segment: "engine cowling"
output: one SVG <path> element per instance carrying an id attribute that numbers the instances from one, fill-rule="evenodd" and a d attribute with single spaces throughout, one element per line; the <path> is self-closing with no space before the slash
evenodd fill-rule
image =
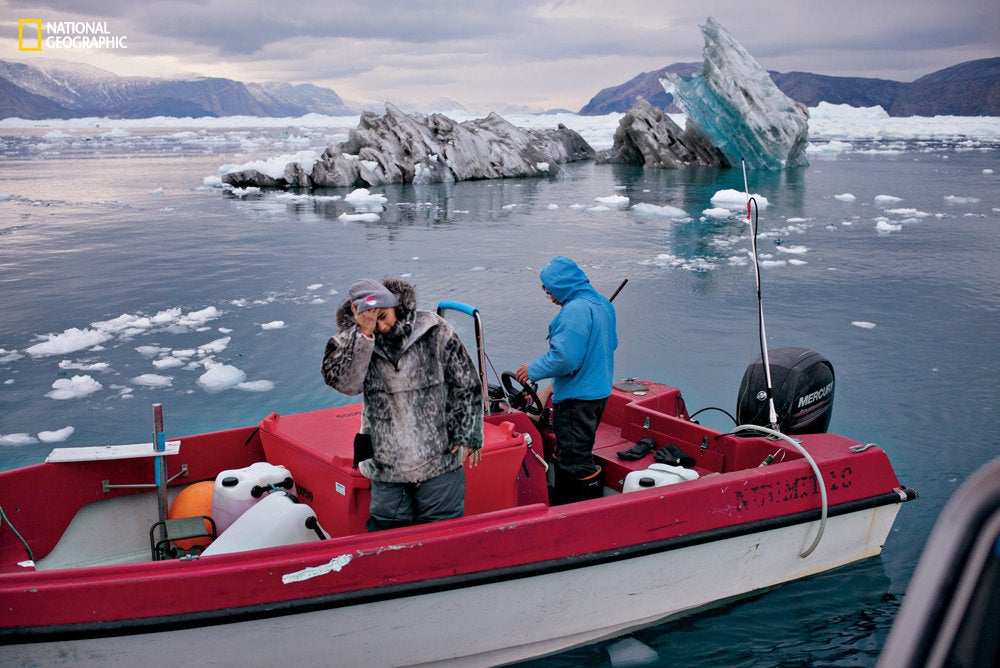
<path id="1" fill-rule="evenodd" d="M 833 366 L 825 357 L 813 350 L 794 347 L 786 347 L 768 351 L 770 366 L 773 396 L 778 420 L 778 430 L 787 435 L 826 432 L 832 416 L 835 383 Z M 762 360 L 759 355 L 746 369 L 740 384 L 737 406 L 737 421 L 741 424 L 753 424 L 761 426 L 770 426 L 766 376 Z"/>

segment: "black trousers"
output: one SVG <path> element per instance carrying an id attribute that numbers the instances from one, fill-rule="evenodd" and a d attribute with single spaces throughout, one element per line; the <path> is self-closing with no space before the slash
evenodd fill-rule
<path id="1" fill-rule="evenodd" d="M 595 400 L 567 399 L 553 405 L 552 426 L 556 439 L 556 467 L 568 477 L 579 479 L 593 474 L 598 468 L 594 461 L 593 450 L 597 429 L 607 402 L 607 398 Z"/>

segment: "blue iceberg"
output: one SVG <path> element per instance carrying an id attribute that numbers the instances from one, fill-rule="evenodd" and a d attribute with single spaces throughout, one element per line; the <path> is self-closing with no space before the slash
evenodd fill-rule
<path id="1" fill-rule="evenodd" d="M 665 90 L 672 95 L 687 117 L 685 131 L 691 137 L 702 137 L 707 144 L 717 147 L 731 167 L 739 166 L 743 159 L 750 168 L 774 170 L 807 165 L 806 152 L 808 141 L 808 111 L 779 90 L 768 74 L 729 32 L 710 16 L 701 28 L 705 40 L 703 70 L 689 78 L 668 73 L 660 80 Z"/>

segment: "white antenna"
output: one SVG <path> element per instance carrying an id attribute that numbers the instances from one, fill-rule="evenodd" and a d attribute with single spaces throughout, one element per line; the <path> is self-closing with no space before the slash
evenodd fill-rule
<path id="1" fill-rule="evenodd" d="M 747 211 L 746 222 L 750 224 L 752 249 L 754 263 L 757 292 L 759 331 L 761 354 L 765 372 L 766 388 L 769 412 L 769 419 L 771 428 L 777 430 L 778 418 L 774 402 L 769 360 L 767 348 L 767 341 L 761 293 L 761 283 L 757 249 L 757 226 L 756 221 L 751 215 L 751 200 L 757 208 L 757 203 L 749 194 L 745 160 L 741 160 L 744 179 Z"/>

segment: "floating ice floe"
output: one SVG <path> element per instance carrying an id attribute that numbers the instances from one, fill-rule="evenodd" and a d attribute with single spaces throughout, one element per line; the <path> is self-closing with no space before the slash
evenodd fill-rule
<path id="1" fill-rule="evenodd" d="M 864 329 L 872 329 L 876 327 L 876 324 L 871 322 L 865 321 L 853 321 L 851 324 L 856 327 Z"/>
<path id="2" fill-rule="evenodd" d="M 0 447 L 14 447 L 30 445 L 38 442 L 37 439 L 26 433 L 14 433 L 8 434 L 0 435 Z"/>
<path id="3" fill-rule="evenodd" d="M 703 210 L 702 213 L 703 217 L 712 218 L 723 219 L 731 217 L 733 213 L 730 209 L 721 207 L 715 207 Z"/>
<path id="4" fill-rule="evenodd" d="M 63 360 L 58 363 L 58 368 L 65 370 L 90 371 L 107 371 L 111 366 L 105 362 L 83 362 L 77 361 Z"/>
<path id="5" fill-rule="evenodd" d="M 657 218 L 680 219 L 690 219 L 689 214 L 683 209 L 668 205 L 659 206 L 648 203 L 638 203 L 632 206 L 631 211 L 636 214 L 642 217 Z"/>
<path id="6" fill-rule="evenodd" d="M 344 197 L 344 202 L 352 205 L 356 211 L 376 213 L 382 212 L 387 201 L 387 196 L 380 194 L 373 194 L 368 189 L 362 188 L 357 188 Z"/>
<path id="7" fill-rule="evenodd" d="M 161 388 L 172 387 L 172 379 L 170 376 L 148 373 L 150 374 L 143 374 L 132 379 L 132 382 L 137 385 L 153 388 Z"/>
<path id="8" fill-rule="evenodd" d="M 943 197 L 946 203 L 963 205 L 964 204 L 974 204 L 980 202 L 980 198 L 968 196 L 961 196 L 947 195 Z"/>
<path id="9" fill-rule="evenodd" d="M 282 329 L 286 327 L 285 321 L 280 320 L 277 320 L 269 322 L 260 324 L 261 329 L 266 330 Z"/>
<path id="10" fill-rule="evenodd" d="M 886 219 L 877 219 L 875 227 L 876 231 L 880 234 L 886 234 L 899 231 L 902 229 L 902 224 L 892 223 Z"/>
<path id="11" fill-rule="evenodd" d="M 65 400 L 82 398 L 101 390 L 103 386 L 89 375 L 83 375 L 70 378 L 61 378 L 52 383 L 53 390 L 47 393 L 46 397 L 57 400 Z"/>
<path id="12" fill-rule="evenodd" d="M 139 346 L 134 349 L 145 357 L 152 357 L 169 352 L 172 349 L 158 346 Z"/>
<path id="13" fill-rule="evenodd" d="M 613 195 L 611 196 L 600 197 L 594 198 L 595 201 L 602 205 L 609 207 L 622 208 L 627 207 L 630 201 L 629 197 L 621 195 Z"/>
<path id="14" fill-rule="evenodd" d="M 710 201 L 716 207 L 724 207 L 730 209 L 745 211 L 748 199 L 746 192 L 740 191 L 733 189 L 725 189 L 716 192 L 712 197 Z M 763 209 L 768 206 L 768 202 L 767 198 L 759 194 L 755 193 L 750 195 L 756 202 L 758 208 Z"/>
<path id="15" fill-rule="evenodd" d="M 165 370 L 184 366 L 186 363 L 183 359 L 173 356 L 167 356 L 153 361 L 152 364 L 157 370 Z"/>
<path id="16" fill-rule="evenodd" d="M 903 199 L 899 197 L 888 195 L 881 194 L 883 195 L 877 195 L 874 199 L 875 203 L 880 206 L 887 206 L 899 203 L 903 201 Z"/>
<path id="17" fill-rule="evenodd" d="M 236 389 L 252 392 L 265 392 L 273 390 L 274 386 L 274 382 L 267 380 L 259 380 L 257 381 L 249 381 L 240 383 L 236 385 Z"/>
<path id="18" fill-rule="evenodd" d="M 655 649 L 635 638 L 625 638 L 615 642 L 607 647 L 610 662 L 613 668 L 629 668 L 648 665 L 652 664 L 658 660 L 659 656 Z"/>
<path id="19" fill-rule="evenodd" d="M 25 352 L 33 357 L 39 357 L 57 355 L 65 355 L 96 346 L 109 340 L 113 337 L 109 332 L 92 329 L 86 329 L 70 328 L 59 334 L 51 334 L 38 336 L 44 340 L 27 348 Z"/>
<path id="20" fill-rule="evenodd" d="M 711 271 L 717 267 L 717 263 L 709 258 L 703 257 L 684 258 L 668 253 L 663 253 L 658 255 L 651 260 L 645 261 L 641 261 L 640 264 L 657 266 L 678 268 L 690 271 Z"/>
<path id="21" fill-rule="evenodd" d="M 75 428 L 71 426 L 68 426 L 58 430 L 44 431 L 37 432 L 38 440 L 48 444 L 62 442 L 66 440 L 75 432 Z"/>
<path id="22" fill-rule="evenodd" d="M 782 253 L 793 254 L 799 255 L 804 254 L 808 252 L 808 248 L 804 246 L 793 246 L 781 245 L 777 246 L 777 250 Z"/>
<path id="23" fill-rule="evenodd" d="M 214 393 L 223 391 L 234 387 L 246 380 L 246 373 L 234 366 L 219 363 L 209 367 L 207 371 L 198 378 L 197 384 L 209 393 Z"/>
<path id="24" fill-rule="evenodd" d="M 234 196 L 241 199 L 252 197 L 260 196 L 262 192 L 261 188 L 254 186 L 250 186 L 246 187 L 230 187 L 226 189 Z"/>
<path id="25" fill-rule="evenodd" d="M 231 337 L 223 337 L 202 345 L 198 347 L 197 351 L 199 355 L 207 355 L 220 353 L 226 349 L 231 341 Z"/>
<path id="26" fill-rule="evenodd" d="M 834 196 L 834 199 L 844 202 L 848 203 L 852 203 L 856 201 L 856 196 L 852 194 L 848 193 L 839 194 Z"/>

